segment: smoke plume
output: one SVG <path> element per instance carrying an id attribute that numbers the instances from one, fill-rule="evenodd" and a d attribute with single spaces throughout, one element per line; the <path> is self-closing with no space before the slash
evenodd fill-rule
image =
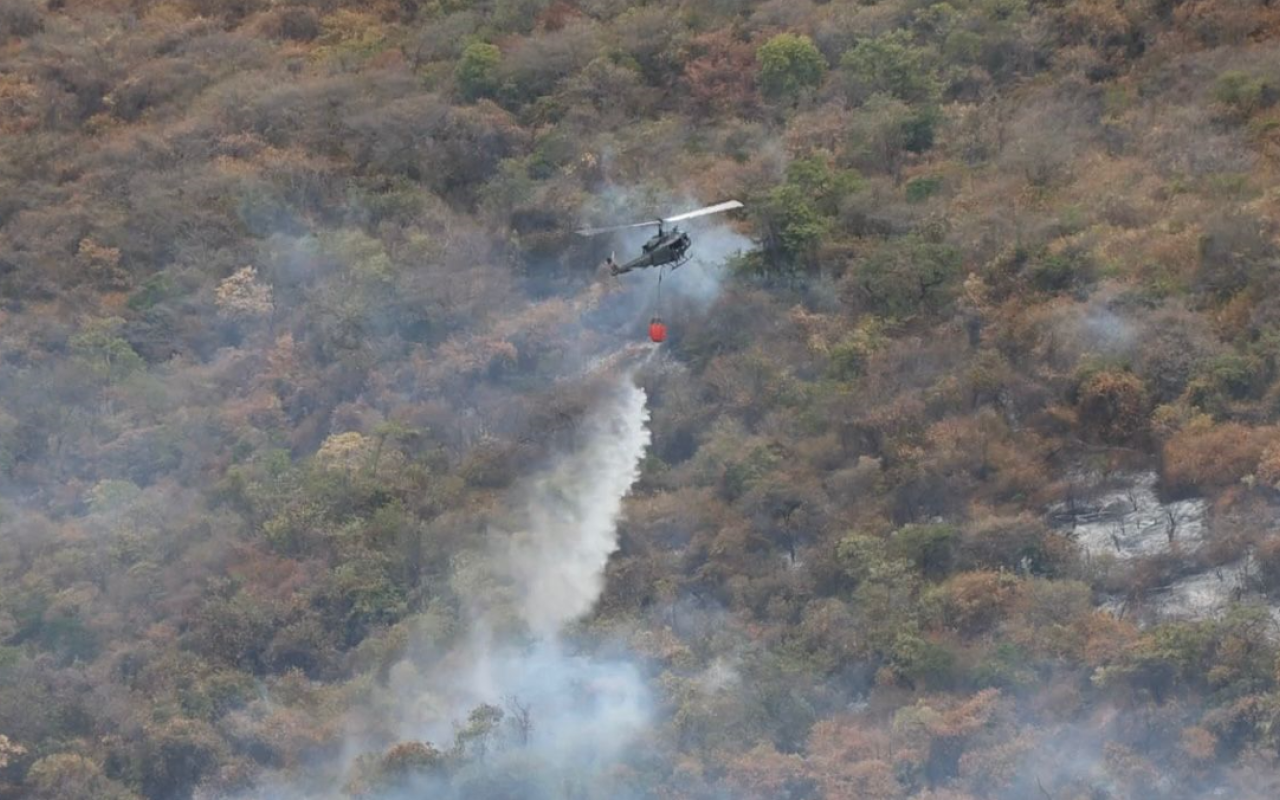
<path id="1" fill-rule="evenodd" d="M 458 562 L 452 582 L 461 597 L 467 631 L 447 645 L 419 642 L 405 659 L 389 668 L 386 685 L 350 713 L 341 778 L 323 764 L 297 782 L 259 786 L 242 800 L 295 800 L 302 797 L 358 797 L 381 800 L 514 796 L 535 800 L 563 797 L 568 786 L 601 788 L 634 740 L 649 727 L 653 703 L 641 671 L 621 646 L 610 653 L 577 653 L 562 637 L 568 625 L 590 612 L 602 590 L 605 565 L 617 545 L 616 526 L 650 440 L 646 394 L 633 380 L 634 369 L 654 351 L 633 349 L 599 367 L 615 374 L 594 409 L 579 424 L 576 445 L 556 456 L 507 498 L 508 514 L 469 559 Z M 446 768 L 387 769 L 384 755 L 398 743 L 428 743 L 449 761 Z M 609 787 L 606 796 L 625 797 L 625 788 Z"/>
<path id="2" fill-rule="evenodd" d="M 516 772 L 524 797 L 557 796 L 567 781 L 590 781 L 619 759 L 630 741 L 648 725 L 651 701 L 638 669 L 623 656 L 606 658 L 574 653 L 560 640 L 566 626 L 589 612 L 602 591 L 605 565 L 617 545 L 616 525 L 650 439 L 646 396 L 627 370 L 580 427 L 578 446 L 554 459 L 515 493 L 516 524 L 511 531 L 494 531 L 489 561 L 513 608 L 491 598 L 474 598 L 470 636 L 440 666 L 400 690 L 410 695 L 405 707 L 426 705 L 435 714 L 402 727 L 402 739 L 442 741 L 446 721 L 454 727 L 481 703 L 505 709 L 507 727 L 503 735 L 495 736 L 483 761 L 471 760 L 450 787 L 433 786 L 437 793 L 467 796 L 469 779 Z M 512 635 L 505 622 L 513 610 L 530 636 Z"/>
<path id="3" fill-rule="evenodd" d="M 571 453 L 530 483 L 525 515 L 528 525 L 511 537 L 506 561 L 518 593 L 520 615 L 538 638 L 554 637 L 568 623 L 589 611 L 602 590 L 604 566 L 616 546 L 615 524 L 621 512 L 623 498 L 638 476 L 638 463 L 649 443 L 644 392 L 627 377 L 612 401 L 585 423 L 585 444 L 579 451 Z"/>

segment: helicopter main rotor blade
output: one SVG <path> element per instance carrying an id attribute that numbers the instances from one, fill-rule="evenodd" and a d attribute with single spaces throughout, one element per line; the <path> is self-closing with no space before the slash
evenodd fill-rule
<path id="1" fill-rule="evenodd" d="M 582 236 L 591 236 L 603 233 L 621 230 L 644 227 L 659 226 L 663 222 L 656 220 L 645 222 L 605 227 L 580 229 L 575 232 Z"/>
<path id="2" fill-rule="evenodd" d="M 664 219 L 663 222 L 675 222 L 743 207 L 743 203 L 733 200 L 706 207 L 700 209 Z"/>
<path id="3" fill-rule="evenodd" d="M 603 233 L 636 228 L 658 226 L 743 207 L 740 201 L 733 200 L 706 207 L 667 218 L 636 223 L 613 226 L 580 229 L 575 232 L 583 236 L 591 236 Z"/>

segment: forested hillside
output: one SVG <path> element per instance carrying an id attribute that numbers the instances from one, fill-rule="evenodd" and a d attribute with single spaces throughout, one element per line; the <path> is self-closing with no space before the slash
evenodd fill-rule
<path id="1" fill-rule="evenodd" d="M 1280 7 L 1264 0 L 372 0 L 0 0 L 0 798 L 187 800 L 191 798 L 651 798 L 680 800 L 1280 797 L 1280 430 Z M 660 306 L 652 270 L 610 279 L 600 260 L 636 251 L 636 239 L 574 236 L 576 227 L 638 221 L 736 197 L 745 210 L 689 225 L 701 260 L 667 276 Z M 638 349 L 653 312 L 671 326 L 662 348 Z"/>

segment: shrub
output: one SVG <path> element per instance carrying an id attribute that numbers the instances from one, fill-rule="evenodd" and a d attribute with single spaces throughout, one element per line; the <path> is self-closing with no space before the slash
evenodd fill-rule
<path id="1" fill-rule="evenodd" d="M 1197 371 L 1200 363 L 1222 349 L 1202 317 L 1185 311 L 1169 310 L 1160 312 L 1151 318 L 1140 335 L 1137 343 L 1134 370 L 1144 381 L 1156 403 L 1167 403 L 1179 398 Z"/>
<path id="2" fill-rule="evenodd" d="M 30 796 L 39 800 L 56 798 L 60 800 L 129 800 L 136 797 L 123 786 L 108 778 L 96 763 L 82 756 L 69 753 L 58 753 L 41 758 L 32 765 L 26 779 L 33 792 Z"/>
<path id="3" fill-rule="evenodd" d="M 1262 218 L 1247 214 L 1225 213 L 1210 218 L 1204 225 L 1204 232 L 1199 241 L 1199 266 L 1197 272 L 1197 289 L 1224 299 L 1229 297 L 1271 271 L 1271 264 L 1277 253 L 1271 224 Z"/>
<path id="4" fill-rule="evenodd" d="M 949 626 L 969 635 L 988 628 L 994 624 L 1005 614 L 1017 595 L 1019 580 L 1011 574 L 994 572 L 967 572 L 955 576 L 940 587 L 945 617 Z"/>
<path id="5" fill-rule="evenodd" d="M 1068 248 L 1060 252 L 1044 254 L 1030 263 L 1026 270 L 1026 275 L 1035 290 L 1050 293 L 1063 292 L 1092 283 L 1094 279 L 1094 266 L 1088 254 L 1079 248 Z"/>
<path id="6" fill-rule="evenodd" d="M 503 97 L 518 105 L 524 105 L 552 92 L 561 80 L 577 72 L 597 57 L 601 50 L 601 34 L 595 26 L 582 22 L 575 22 L 557 31 L 544 33 L 524 39 L 505 51 L 498 74 L 501 80 Z"/>
<path id="7" fill-rule="evenodd" d="M 1056 570 L 1065 555 L 1060 540 L 1055 538 L 1043 522 L 1033 517 L 987 517 L 977 519 L 964 529 L 958 547 L 958 560 L 960 569 L 985 568 L 1021 569 L 1025 567 L 1036 573 L 1050 573 Z"/>
<path id="8" fill-rule="evenodd" d="M 1082 382 L 1077 392 L 1077 407 L 1081 424 L 1090 435 L 1110 444 L 1123 444 L 1142 433 L 1147 427 L 1148 400 L 1145 388 L 1141 380 L 1131 373 L 1115 370 L 1105 370 L 1092 375 Z"/>
<path id="9" fill-rule="evenodd" d="M 1239 354 L 1227 353 L 1212 358 L 1203 363 L 1187 387 L 1188 400 L 1194 405 L 1209 413 L 1217 413 L 1233 400 L 1243 400 L 1253 394 L 1263 372 L 1260 365 L 1250 358 Z"/>
<path id="10" fill-rule="evenodd" d="M 688 26 L 677 16 L 658 6 L 648 5 L 630 8 L 615 21 L 615 28 L 627 32 L 620 44 L 623 52 L 639 69 L 646 83 L 657 86 L 668 86 L 677 78 L 684 63 L 682 56 L 690 44 Z M 738 41 L 737 44 L 746 46 L 748 63 L 754 57 L 748 44 Z M 694 41 L 708 42 L 706 35 Z M 719 31 L 708 36 L 720 38 Z"/>
<path id="11" fill-rule="evenodd" d="M 314 9 L 304 6 L 287 6 L 277 11 L 276 26 L 276 35 L 280 38 L 294 41 L 309 42 L 317 38 L 323 32 L 319 17 Z"/>
<path id="12" fill-rule="evenodd" d="M 936 176 L 927 176 L 909 180 L 905 186 L 905 197 L 908 203 L 920 203 L 935 195 L 942 187 L 942 179 Z"/>
<path id="13" fill-rule="evenodd" d="M 747 115 L 757 102 L 756 83 L 755 54 L 748 43 L 742 42 L 726 32 L 712 32 L 693 39 L 686 48 L 682 83 L 687 89 L 690 100 L 704 112 L 730 112 Z M 640 61 L 642 71 L 645 62 Z"/>
<path id="14" fill-rule="evenodd" d="M 835 215 L 839 210 L 843 200 L 863 188 L 863 183 L 857 171 L 837 168 L 826 158 L 815 155 L 793 160 L 787 167 L 787 183 L 800 188 L 813 199 L 824 214 Z"/>
<path id="15" fill-rule="evenodd" d="M 27 0 L 0 0 L 0 42 L 12 37 L 21 38 L 29 37 L 39 32 L 44 28 L 40 10 L 36 4 Z"/>
<path id="16" fill-rule="evenodd" d="M 1263 79 L 1251 76 L 1241 71 L 1227 71 L 1220 76 L 1214 88 L 1214 98 L 1227 109 L 1230 116 L 1242 121 L 1247 119 L 1274 101 L 1275 91 Z"/>
<path id="17" fill-rule="evenodd" d="M 946 648 L 934 642 L 908 632 L 902 632 L 897 635 L 892 648 L 891 659 L 897 673 L 914 684 L 923 684 L 931 688 L 943 688 L 952 684 L 956 676 L 956 661 L 954 655 Z"/>
<path id="18" fill-rule="evenodd" d="M 1256 470 L 1264 450 L 1276 438 L 1273 430 L 1255 428 L 1234 422 L 1215 425 L 1203 417 L 1192 422 L 1173 436 L 1163 449 L 1163 476 L 1167 484 L 1176 491 L 1185 492 L 1222 488 L 1238 483 Z"/>

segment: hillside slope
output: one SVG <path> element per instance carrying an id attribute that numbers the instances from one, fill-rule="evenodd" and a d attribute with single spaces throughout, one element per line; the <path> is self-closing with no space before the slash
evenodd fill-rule
<path id="1" fill-rule="evenodd" d="M 1280 648 L 1275 637 L 1280 595 L 1280 192 L 1280 8 L 1252 0 L 858 2 L 793 0 L 403 0 L 392 2 L 0 0 L 0 797 L 97 798 L 285 797 L 1022 798 L 1265 798 L 1280 792 Z M 748 208 L 692 229 L 704 260 L 667 277 L 660 305 L 652 274 L 608 280 L 596 265 L 636 241 L 574 237 L 580 226 L 635 220 L 734 197 Z M 653 312 L 669 321 L 669 342 L 621 385 L 608 359 L 643 338 Z M 565 611 L 538 617 L 529 598 L 562 596 L 519 564 L 560 566 L 576 581 Z M 531 531 L 587 530 L 595 550 L 545 548 Z M 528 702 L 528 684 L 545 678 L 558 708 Z M 507 551 L 500 531 L 527 534 Z"/>

